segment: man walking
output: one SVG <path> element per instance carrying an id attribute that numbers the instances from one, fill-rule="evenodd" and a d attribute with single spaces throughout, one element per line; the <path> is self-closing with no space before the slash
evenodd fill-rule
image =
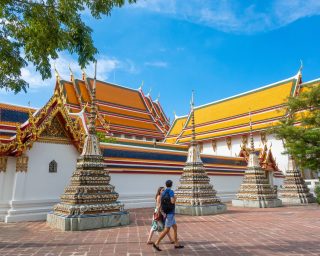
<path id="1" fill-rule="evenodd" d="M 158 247 L 161 241 L 169 232 L 171 227 L 173 228 L 174 237 L 173 237 L 176 250 L 177 249 L 184 248 L 184 246 L 179 244 L 178 242 L 177 233 L 177 225 L 175 219 L 175 208 L 176 196 L 174 195 L 174 191 L 171 189 L 173 184 L 172 180 L 167 180 L 166 183 L 166 189 L 162 192 L 161 199 L 161 208 L 164 214 L 165 220 L 165 227 L 158 239 L 153 245 L 153 246 L 157 251 L 161 251 L 162 250 Z"/>

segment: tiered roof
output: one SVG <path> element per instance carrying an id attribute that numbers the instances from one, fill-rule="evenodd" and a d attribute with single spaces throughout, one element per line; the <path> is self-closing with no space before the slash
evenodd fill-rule
<path id="1" fill-rule="evenodd" d="M 97 131 L 104 132 L 121 135 L 120 134 L 139 137 L 145 137 L 150 139 L 163 140 L 169 128 L 169 121 L 164 113 L 158 100 L 154 101 L 149 95 L 144 95 L 142 89 L 133 89 L 110 83 L 97 80 L 97 105 L 98 109 L 97 124 Z M 94 79 L 88 78 L 84 75 L 82 80 L 75 79 L 72 77 L 71 81 L 59 80 L 59 85 L 63 94 L 66 106 L 68 106 L 71 112 L 78 112 L 84 107 L 87 102 L 90 103 L 92 98 L 91 92 Z"/>
<path id="2" fill-rule="evenodd" d="M 26 107 L 24 107 L 2 104 L 0 106 L 1 119 L 0 124 L 2 135 L 0 142 L 0 156 L 5 155 L 18 156 L 24 153 L 26 149 L 31 148 L 35 141 L 54 141 L 60 143 L 72 143 L 80 150 L 83 144 L 84 137 L 85 135 L 82 128 L 81 120 L 77 118 L 72 119 L 62 102 L 62 100 L 57 91 L 55 93 L 47 103 L 45 106 L 37 110 Z"/>
<path id="3" fill-rule="evenodd" d="M 4 103 L 0 103 L 0 142 L 5 142 L 10 140 L 10 138 L 16 134 L 16 130 L 17 126 L 23 123 L 28 120 L 29 114 L 29 112 L 33 113 L 37 110 L 34 108 L 28 107 L 15 105 Z"/>
<path id="4" fill-rule="evenodd" d="M 258 131 L 263 130 L 271 126 L 284 116 L 285 112 L 283 107 L 286 102 L 288 97 L 296 95 L 303 86 L 301 82 L 301 71 L 299 70 L 298 74 L 290 78 L 247 92 L 228 98 L 200 106 L 195 108 L 196 130 L 196 140 L 203 141 L 216 138 L 226 137 L 239 134 L 248 134 L 250 129 L 249 126 L 248 112 L 252 113 L 252 121 L 253 131 Z M 166 137 L 165 141 L 169 143 L 188 143 L 191 139 L 191 114 L 187 116 L 179 117 L 175 119 Z M 315 80 L 314 83 L 319 82 L 319 80 Z"/>

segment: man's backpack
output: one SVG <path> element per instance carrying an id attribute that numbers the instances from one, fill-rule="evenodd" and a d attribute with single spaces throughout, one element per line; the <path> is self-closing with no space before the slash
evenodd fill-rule
<path id="1" fill-rule="evenodd" d="M 167 214 L 168 213 L 172 212 L 174 209 L 175 205 L 173 204 L 172 204 L 169 192 L 169 190 L 166 190 L 161 198 L 161 207 L 163 212 Z"/>

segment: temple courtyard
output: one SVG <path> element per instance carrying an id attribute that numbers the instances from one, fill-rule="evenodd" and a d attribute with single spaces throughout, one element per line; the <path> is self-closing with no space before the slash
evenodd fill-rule
<path id="1" fill-rule="evenodd" d="M 129 226 L 87 231 L 69 232 L 64 232 L 50 228 L 45 222 L 0 223 L 0 256 L 7 256 L 87 256 L 124 255 L 130 256 L 147 255 L 282 255 L 320 255 L 320 207 L 315 204 L 307 206 L 271 208 L 267 209 L 259 209 L 237 208 L 228 205 L 228 210 L 225 214 L 201 217 L 177 216 L 180 241 L 185 245 L 185 249 L 174 249 L 167 239 L 161 244 L 162 252 L 154 252 L 152 246 L 146 244 L 153 209 L 137 209 L 129 211 L 131 224 Z"/>

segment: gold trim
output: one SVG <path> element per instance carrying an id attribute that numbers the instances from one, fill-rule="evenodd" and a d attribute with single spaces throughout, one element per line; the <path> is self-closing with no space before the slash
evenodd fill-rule
<path id="1" fill-rule="evenodd" d="M 2 172 L 6 172 L 7 166 L 7 162 L 8 158 L 6 157 L 0 157 L 0 173 Z"/>
<path id="2" fill-rule="evenodd" d="M 29 160 L 28 156 L 24 155 L 17 157 L 16 160 L 16 172 L 27 172 L 28 168 L 28 158 Z"/>

